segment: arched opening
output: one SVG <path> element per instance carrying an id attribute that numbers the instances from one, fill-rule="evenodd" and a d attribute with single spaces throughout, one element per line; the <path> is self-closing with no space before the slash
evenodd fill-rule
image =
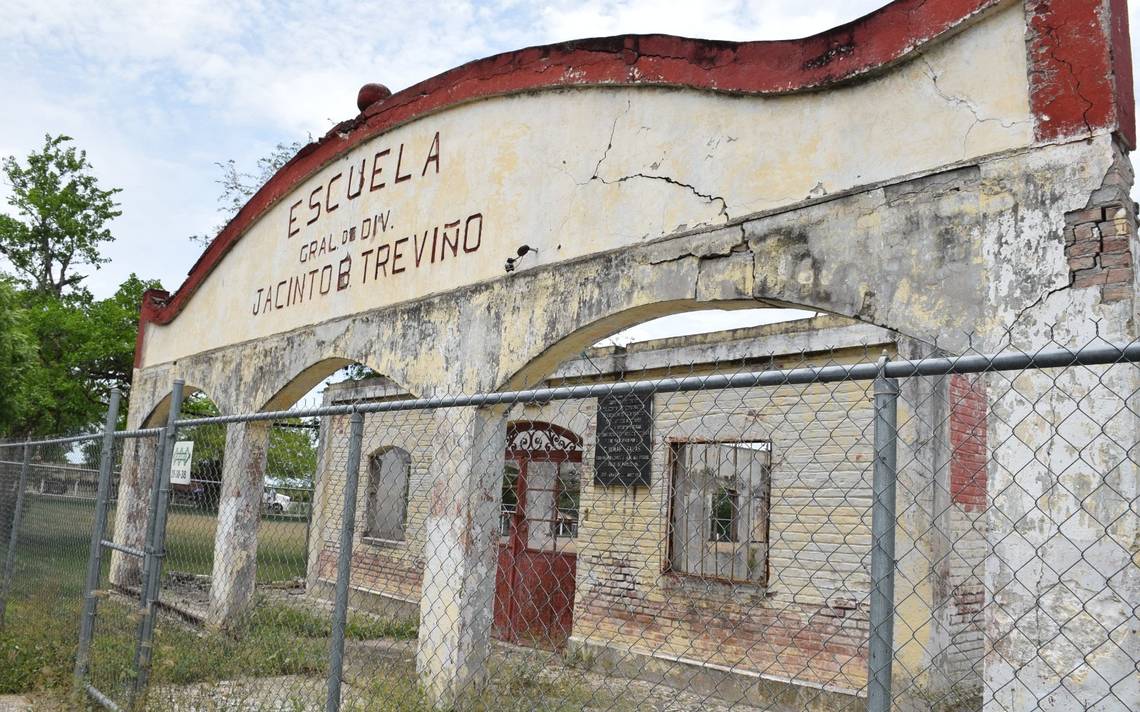
<path id="1" fill-rule="evenodd" d="M 186 413 L 194 414 L 194 403 L 204 398 L 212 404 L 210 408 L 215 415 L 221 412 L 233 412 L 209 398 L 201 387 L 188 383 L 183 386 L 183 406 L 180 413 L 187 417 L 194 417 Z M 171 406 L 172 394 L 168 392 L 155 404 L 147 415 L 142 419 L 140 427 L 147 428 L 160 427 L 165 425 Z"/>
<path id="2" fill-rule="evenodd" d="M 510 409 L 500 524 L 501 539 L 494 616 L 496 634 L 513 642 L 579 651 L 633 671 L 679 657 L 708 671 L 731 670 L 750 675 L 779 673 L 849 691 L 864 686 L 863 634 L 867 620 L 868 590 L 864 562 L 869 550 L 872 397 L 865 382 L 656 393 L 518 404 Z M 724 330 L 687 329 L 688 333 L 658 331 L 663 310 L 690 314 L 691 302 L 634 309 L 580 329 L 527 365 L 516 378 L 537 387 L 598 384 L 860 362 L 896 351 L 897 336 L 891 331 L 839 316 L 787 310 Z M 819 632 L 817 622 L 835 605 L 847 606 L 841 626 L 815 651 L 801 641 Z M 553 469 L 562 460 L 576 464 L 573 517 L 563 517 L 562 472 Z M 551 559 L 572 555 L 570 585 L 558 580 Z M 553 595 L 569 601 L 563 621 L 550 615 Z M 656 650 L 646 642 L 669 639 L 669 651 Z M 740 623 L 753 620 L 773 621 L 761 627 Z M 610 335 L 623 332 L 635 338 L 613 339 Z"/>
<path id="3" fill-rule="evenodd" d="M 365 412 L 364 416 L 349 577 L 350 600 L 353 607 L 383 618 L 393 629 L 414 630 L 418 616 L 426 535 L 425 528 L 431 480 L 429 469 L 443 430 L 432 411 Z M 319 418 L 320 454 L 314 486 L 314 505 L 305 588 L 312 597 L 331 602 L 335 589 L 343 515 L 351 416 L 337 413 Z M 357 367 L 334 382 L 326 382 L 313 406 L 336 407 L 405 400 L 415 396 L 402 384 L 373 370 Z"/>
<path id="4" fill-rule="evenodd" d="M 191 442 L 194 449 L 189 476 L 185 479 L 173 477 L 170 484 L 164 570 L 175 578 L 181 575 L 188 577 L 208 576 L 212 560 L 212 534 L 221 479 L 221 454 L 224 450 L 224 438 L 215 426 L 207 428 L 184 428 L 177 434 L 177 441 Z M 115 515 L 114 540 L 139 549 L 145 548 L 148 527 L 152 514 L 152 498 L 159 455 L 157 438 L 128 438 L 123 441 L 122 472 Z M 183 386 L 183 399 L 179 415 L 181 419 L 218 415 L 229 410 L 225 404 L 218 404 L 200 385 L 189 383 Z M 141 560 L 115 551 L 111 557 L 111 581 L 119 586 L 134 587 L 141 579 Z M 139 423 L 142 428 L 164 427 L 168 419 L 172 402 L 172 392 L 163 395 Z"/>
<path id="5" fill-rule="evenodd" d="M 553 344 L 510 377 L 502 386 L 503 390 L 531 387 L 549 377 L 562 364 L 595 346 L 624 346 L 630 343 L 672 336 L 685 336 L 730 328 L 808 319 L 821 311 L 810 307 L 752 300 L 739 299 L 710 302 L 683 300 L 655 302 L 617 312 L 580 327 Z M 710 329 L 701 324 L 702 317 L 719 327 Z"/>
<path id="6" fill-rule="evenodd" d="M 320 405 L 323 392 L 334 379 L 364 378 L 373 373 L 367 366 L 347 358 L 331 357 L 310 365 L 277 385 L 268 380 L 272 395 L 266 397 L 262 410 L 285 411 L 270 419 L 199 423 L 180 427 L 177 440 L 193 442 L 190 484 L 175 485 L 167 536 L 169 556 L 166 570 L 172 575 L 163 592 L 172 606 L 211 625 L 237 635 L 252 621 L 259 625 L 286 625 L 290 617 L 256 607 L 259 590 L 291 590 L 304 594 L 322 548 L 313 546 L 336 536 L 325 536 L 342 509 L 331 493 L 324 508 L 318 500 L 318 474 L 338 469 L 330 465 L 339 453 L 325 447 L 329 439 L 317 419 L 304 414 Z M 183 400 L 182 419 L 199 419 L 224 415 L 220 407 L 203 392 L 195 389 Z"/>

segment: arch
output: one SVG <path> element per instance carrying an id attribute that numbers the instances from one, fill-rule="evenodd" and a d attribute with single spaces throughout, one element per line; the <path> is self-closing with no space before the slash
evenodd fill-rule
<path id="1" fill-rule="evenodd" d="M 173 392 L 168 392 L 154 404 L 138 426 L 144 428 L 161 427 L 165 424 L 169 414 Z M 219 413 L 225 415 L 233 412 L 229 407 L 225 406 L 203 388 L 186 383 L 183 387 L 183 398 L 184 402 L 189 398 L 198 394 L 205 394 L 218 407 Z"/>
<path id="2" fill-rule="evenodd" d="M 556 369 L 560 363 L 603 339 L 636 325 L 662 316 L 706 309 L 746 309 L 764 305 L 764 303 L 750 300 L 701 301 L 675 300 L 663 300 L 649 302 L 619 310 L 581 326 L 558 339 L 543 352 L 535 356 L 502 384 L 501 389 L 506 390 L 528 387 L 541 381 Z"/>
<path id="3" fill-rule="evenodd" d="M 604 339 L 639 324 L 664 316 L 711 309 L 724 310 L 739 310 L 769 307 L 800 309 L 829 313 L 828 309 L 810 305 L 780 303 L 772 300 L 756 300 L 733 299 L 716 301 L 674 300 L 652 301 L 620 310 L 583 325 L 558 339 L 543 352 L 535 356 L 502 384 L 500 390 L 511 390 L 531 386 L 544 380 L 563 362 Z"/>
<path id="4" fill-rule="evenodd" d="M 305 367 L 287 379 L 257 410 L 262 411 L 277 411 L 286 409 L 290 407 L 325 379 L 337 371 L 356 362 L 352 359 L 340 357 L 329 357 Z"/>

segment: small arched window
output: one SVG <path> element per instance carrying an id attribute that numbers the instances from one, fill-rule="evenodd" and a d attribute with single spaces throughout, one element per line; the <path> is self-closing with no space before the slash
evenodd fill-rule
<path id="1" fill-rule="evenodd" d="M 401 448 L 390 447 L 378 450 L 371 454 L 368 460 L 368 477 L 367 500 L 364 533 L 365 537 L 391 541 L 404 541 L 406 536 L 411 460 L 409 453 Z"/>

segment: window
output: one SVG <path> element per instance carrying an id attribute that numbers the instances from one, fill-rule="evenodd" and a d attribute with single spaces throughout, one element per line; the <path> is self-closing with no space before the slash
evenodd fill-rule
<path id="1" fill-rule="evenodd" d="M 733 442 L 688 442 L 672 444 L 672 494 L 670 520 L 670 570 L 678 573 L 737 582 L 767 583 L 768 516 L 770 501 L 771 443 L 759 441 L 738 441 Z"/>
<path id="2" fill-rule="evenodd" d="M 552 537 L 557 538 L 576 538 L 578 529 L 580 498 L 580 489 L 581 469 L 580 464 L 571 462 L 559 463 L 557 475 L 554 519 L 552 523 Z"/>
<path id="3" fill-rule="evenodd" d="M 502 490 L 500 521 L 500 536 L 507 537 L 511 535 L 511 525 L 518 508 L 517 486 L 520 470 L 517 464 L 508 461 L 505 466 Z"/>
<path id="4" fill-rule="evenodd" d="M 582 447 L 581 438 L 566 428 L 550 423 L 535 421 L 516 421 L 508 424 L 500 518 L 500 533 L 502 537 L 517 537 L 514 542 L 532 550 L 553 550 L 566 545 L 577 536 L 580 502 Z"/>
<path id="5" fill-rule="evenodd" d="M 368 459 L 369 473 L 364 537 L 393 541 L 404 541 L 406 530 L 411 462 L 411 457 L 406 451 L 394 447 L 380 450 L 372 454 Z"/>

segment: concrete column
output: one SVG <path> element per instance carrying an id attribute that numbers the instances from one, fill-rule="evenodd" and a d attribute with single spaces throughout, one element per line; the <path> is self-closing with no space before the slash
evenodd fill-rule
<path id="1" fill-rule="evenodd" d="M 128 438 L 123 441 L 122 467 L 116 505 L 113 540 L 120 544 L 138 549 L 144 549 L 149 517 L 149 505 L 158 455 L 157 451 L 158 437 L 140 438 Z M 142 559 L 111 550 L 110 580 L 113 585 L 125 587 L 136 586 L 141 582 Z"/>
<path id="2" fill-rule="evenodd" d="M 257 540 L 267 460 L 268 439 L 271 425 L 268 421 L 228 424 L 214 551 L 208 625 L 221 628 L 230 628 L 238 624 L 252 602 L 255 588 Z"/>
<path id="3" fill-rule="evenodd" d="M 1140 576 L 1135 558 L 1140 540 L 1140 521 L 1135 508 L 1140 496 L 1140 418 L 1135 414 L 1140 401 L 1140 373 L 1135 365 L 1028 372 L 1016 376 L 1016 387 L 993 393 L 990 441 L 994 444 L 989 471 L 989 540 L 994 553 L 986 559 L 987 595 L 993 596 L 986 609 L 985 710 L 1046 708 L 1058 712 L 1134 710 L 1140 697 L 1140 676 L 1135 668 L 1140 657 Z"/>
<path id="4" fill-rule="evenodd" d="M 425 555 L 417 660 L 417 668 L 421 684 L 436 707 L 451 709 L 466 695 L 477 690 L 484 680 L 489 649 L 496 568 L 496 549 L 505 443 L 506 420 L 502 410 L 465 408 L 439 410 L 439 434 L 429 471 L 431 482 L 429 508 L 425 522 Z"/>
<path id="5" fill-rule="evenodd" d="M 950 637 L 941 624 L 949 580 L 945 566 L 950 534 L 944 517 L 948 508 L 947 467 L 949 452 L 947 439 L 948 405 L 946 394 L 947 380 L 943 377 L 901 379 L 898 415 L 899 437 L 897 454 L 898 470 L 896 489 L 896 544 L 894 637 L 892 683 L 892 709 L 915 711 L 929 709 L 929 700 L 946 698 L 952 685 L 944 673 L 944 658 L 951 645 Z M 899 358 L 920 358 L 932 355 L 928 346 L 903 338 L 899 344 Z"/>

